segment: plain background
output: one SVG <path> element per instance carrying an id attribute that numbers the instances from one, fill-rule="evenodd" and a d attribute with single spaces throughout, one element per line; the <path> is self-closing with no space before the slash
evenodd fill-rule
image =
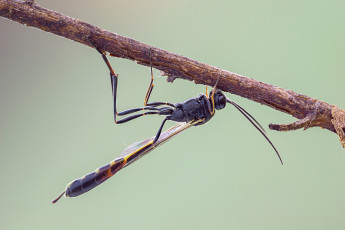
<path id="1" fill-rule="evenodd" d="M 345 195 L 345 152 L 334 133 L 319 128 L 283 133 L 268 130 L 268 135 L 280 152 L 285 163 L 282 167 L 272 148 L 241 114 L 230 106 L 216 114 L 213 120 L 203 126 L 191 128 L 116 175 L 107 182 L 86 194 L 74 199 L 63 198 L 53 206 L 50 201 L 63 191 L 67 183 L 109 162 L 131 143 L 155 135 L 163 117 L 145 117 L 126 124 L 115 126 L 112 119 L 112 101 L 108 71 L 99 54 L 93 49 L 63 38 L 1 18 L 0 55 L 0 142 L 1 157 L 0 166 L 0 229 L 18 229 L 151 229 L 295 229 L 345 229 Z M 249 77 L 301 93 L 344 108 L 345 58 L 344 1 L 199 1 L 157 1 L 102 1 L 38 1 L 42 6 L 151 45 Z M 111 58 L 111 62 L 120 76 L 118 99 L 119 110 L 142 106 L 150 75 L 149 68 L 138 65 L 131 61 Z M 181 80 L 168 84 L 164 78 L 157 78 L 151 101 L 179 102 L 205 91 L 204 86 Z M 239 97 L 227 95 L 248 110 L 266 127 L 271 123 L 287 123 L 295 121 L 293 117 Z"/>

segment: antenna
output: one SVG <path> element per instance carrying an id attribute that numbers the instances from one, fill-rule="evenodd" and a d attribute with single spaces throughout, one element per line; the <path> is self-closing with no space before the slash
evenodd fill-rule
<path id="1" fill-rule="evenodd" d="M 265 131 L 262 126 L 261 126 L 259 122 L 257 122 L 255 118 L 251 115 L 244 109 L 239 105 L 228 98 L 227 97 L 227 102 L 231 104 L 243 114 L 252 124 L 265 138 L 268 141 L 275 151 L 282 165 L 283 165 L 283 162 L 281 157 L 279 153 L 273 144 L 270 140 L 265 133 Z"/>

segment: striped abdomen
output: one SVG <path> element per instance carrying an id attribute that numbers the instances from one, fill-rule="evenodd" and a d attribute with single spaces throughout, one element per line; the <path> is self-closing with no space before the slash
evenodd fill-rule
<path id="1" fill-rule="evenodd" d="M 65 192 L 65 196 L 68 197 L 73 197 L 78 196 L 92 189 L 98 185 L 102 183 L 112 176 L 118 171 L 126 164 L 126 160 L 123 158 L 119 158 L 108 164 L 87 175 L 86 175 L 82 178 L 75 180 L 68 185 Z"/>

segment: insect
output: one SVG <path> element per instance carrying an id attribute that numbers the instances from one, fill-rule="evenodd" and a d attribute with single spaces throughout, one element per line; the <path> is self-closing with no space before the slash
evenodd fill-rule
<path id="1" fill-rule="evenodd" d="M 108 164 L 85 176 L 70 183 L 62 194 L 55 199 L 52 203 L 56 202 L 64 195 L 67 197 L 73 197 L 78 196 L 86 192 L 100 184 L 112 176 L 121 169 L 132 163 L 158 146 L 164 143 L 177 134 L 190 127 L 204 124 L 214 116 L 216 110 L 223 109 L 227 103 L 231 104 L 247 118 L 258 131 L 262 134 L 272 147 L 279 158 L 282 165 L 283 163 L 278 151 L 266 135 L 262 126 L 245 110 L 240 106 L 225 96 L 221 90 L 217 89 L 218 79 L 213 89 L 208 96 L 207 94 L 201 94 L 194 98 L 189 99 L 181 103 L 156 102 L 148 103 L 150 95 L 154 86 L 153 81 L 152 64 L 151 67 L 151 80 L 144 101 L 144 107 L 129 109 L 122 112 L 117 112 L 116 105 L 118 74 L 116 74 L 106 56 L 100 49 L 96 47 L 97 51 L 101 54 L 110 72 L 113 97 L 114 120 L 117 124 L 126 122 L 147 115 L 163 115 L 165 117 L 158 130 L 156 136 L 135 143 L 131 145 L 122 152 L 118 158 Z M 179 123 L 162 133 L 165 122 L 169 120 L 174 121 Z M 123 116 L 130 115 L 122 119 L 117 120 L 117 116 Z M 140 111 L 145 111 L 138 114 L 132 114 Z"/>

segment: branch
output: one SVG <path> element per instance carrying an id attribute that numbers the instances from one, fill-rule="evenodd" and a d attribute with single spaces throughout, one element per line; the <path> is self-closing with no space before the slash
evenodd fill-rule
<path id="1" fill-rule="evenodd" d="M 7 18 L 25 25 L 35 27 L 40 29 L 75 41 L 91 47 L 90 41 L 98 47 L 101 47 L 115 57 L 124 58 L 135 61 L 139 64 L 149 66 L 151 61 L 153 67 L 164 72 L 164 75 L 168 76 L 168 81 L 172 81 L 176 78 L 180 78 L 192 81 L 198 84 L 213 86 L 218 78 L 221 77 L 219 81 L 218 88 L 224 91 L 241 96 L 273 108 L 293 116 L 299 120 L 291 124 L 270 124 L 270 128 L 274 130 L 283 131 L 295 130 L 301 128 L 320 127 L 331 131 L 337 133 L 344 148 L 345 146 L 345 111 L 335 106 L 301 94 L 249 78 L 181 56 L 137 41 L 105 30 L 87 23 L 41 7 L 33 0 L 27 0 L 23 2 L 11 0 L 0 0 L 0 16 Z"/>

